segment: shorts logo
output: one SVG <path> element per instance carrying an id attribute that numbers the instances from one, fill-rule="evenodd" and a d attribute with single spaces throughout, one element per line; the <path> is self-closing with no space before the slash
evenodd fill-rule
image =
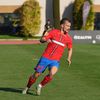
<path id="1" fill-rule="evenodd" d="M 37 66 L 37 70 L 42 70 L 43 68 L 43 66 Z"/>

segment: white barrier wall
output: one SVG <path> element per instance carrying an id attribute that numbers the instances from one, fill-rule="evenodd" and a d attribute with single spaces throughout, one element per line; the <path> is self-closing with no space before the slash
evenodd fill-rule
<path id="1" fill-rule="evenodd" d="M 74 1 L 75 0 L 60 0 L 60 16 L 61 20 L 62 18 L 67 16 L 68 17 L 70 18 L 72 15 L 72 5 Z"/>
<path id="2" fill-rule="evenodd" d="M 50 19 L 53 24 L 53 13 L 52 0 L 36 0 L 39 1 L 41 9 L 41 26 L 39 34 L 37 34 L 37 36 L 41 36 L 42 32 L 43 34 L 44 28 L 45 23 L 46 25 L 46 20 L 49 19 Z"/>
<path id="3" fill-rule="evenodd" d="M 21 5 L 27 0 L 0 0 L 0 5 L 3 5 L 1 6 L 6 5 Z"/>
<path id="4" fill-rule="evenodd" d="M 97 5 L 100 5 L 100 0 L 93 0 L 93 3 Z"/>
<path id="5" fill-rule="evenodd" d="M 40 31 L 38 35 L 39 37 L 42 33 L 44 28 L 45 20 L 46 13 L 45 12 L 46 4 L 45 0 L 38 0 L 40 4 L 41 10 L 41 26 Z"/>

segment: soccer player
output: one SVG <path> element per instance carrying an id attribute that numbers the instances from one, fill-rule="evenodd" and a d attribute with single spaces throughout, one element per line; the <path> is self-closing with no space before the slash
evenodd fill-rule
<path id="1" fill-rule="evenodd" d="M 51 82 L 51 81 L 53 77 L 57 72 L 59 67 L 60 60 L 64 51 L 64 50 L 67 46 L 68 50 L 68 58 L 64 59 L 68 62 L 69 66 L 71 64 L 72 50 L 72 39 L 68 33 L 69 29 L 70 31 L 71 24 L 70 20 L 66 18 L 63 18 L 60 22 L 61 29 L 60 30 L 56 29 L 54 29 L 48 32 L 44 32 L 46 33 L 41 37 L 40 41 L 41 43 L 48 42 L 47 48 L 45 50 L 36 67 L 35 68 L 35 72 L 30 76 L 26 87 L 22 92 L 24 94 L 26 94 L 31 86 L 35 83 L 37 79 L 45 70 L 47 67 L 49 70 L 49 72 L 40 83 L 41 84 L 38 84 L 36 89 L 37 95 L 40 95 L 41 94 L 41 90 L 47 83 Z"/>

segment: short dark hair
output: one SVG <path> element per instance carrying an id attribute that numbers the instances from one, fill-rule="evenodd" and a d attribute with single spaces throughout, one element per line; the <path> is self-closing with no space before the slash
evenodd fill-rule
<path id="1" fill-rule="evenodd" d="M 71 23 L 71 22 L 68 18 L 64 18 L 60 21 L 60 25 L 65 23 L 67 21 Z"/>

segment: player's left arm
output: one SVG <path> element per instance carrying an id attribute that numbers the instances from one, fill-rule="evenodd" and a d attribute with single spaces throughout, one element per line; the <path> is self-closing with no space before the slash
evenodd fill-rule
<path id="1" fill-rule="evenodd" d="M 71 64 L 72 54 L 72 50 L 73 52 L 72 48 L 68 48 L 68 55 L 67 59 L 69 66 Z"/>
<path id="2" fill-rule="evenodd" d="M 72 44 L 72 38 L 70 36 L 69 41 L 67 45 L 68 51 L 68 55 L 67 59 L 69 66 L 71 64 L 72 60 L 72 51 L 73 53 Z"/>

